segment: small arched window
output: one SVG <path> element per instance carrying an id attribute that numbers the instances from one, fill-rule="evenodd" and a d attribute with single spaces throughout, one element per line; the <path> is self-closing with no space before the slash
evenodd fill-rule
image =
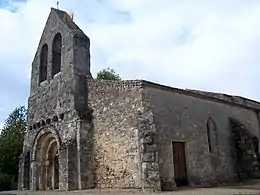
<path id="1" fill-rule="evenodd" d="M 61 71 L 61 55 L 62 41 L 62 37 L 60 33 L 57 33 L 54 38 L 53 40 L 52 47 L 52 76 L 53 76 Z"/>
<path id="2" fill-rule="evenodd" d="M 39 76 L 39 81 L 40 83 L 46 80 L 47 78 L 47 71 L 48 55 L 48 45 L 46 44 L 45 43 L 42 47 L 40 55 L 40 61 Z"/>
<path id="3" fill-rule="evenodd" d="M 215 122 L 210 116 L 207 121 L 207 133 L 208 143 L 209 151 L 210 153 L 214 153 L 216 151 L 217 147 L 217 127 Z"/>

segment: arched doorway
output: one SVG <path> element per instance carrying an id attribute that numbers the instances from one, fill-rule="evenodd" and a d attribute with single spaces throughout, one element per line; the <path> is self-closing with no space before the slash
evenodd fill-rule
<path id="1" fill-rule="evenodd" d="M 35 152 L 36 156 L 37 167 L 36 176 L 36 185 L 39 190 L 55 189 L 59 189 L 59 144 L 56 139 L 54 135 L 50 132 L 44 134 L 38 139 Z"/>

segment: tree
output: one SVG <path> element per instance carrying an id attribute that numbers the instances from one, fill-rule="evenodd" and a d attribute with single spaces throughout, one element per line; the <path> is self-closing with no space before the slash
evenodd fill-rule
<path id="1" fill-rule="evenodd" d="M 2 129 L 0 136 L 0 173 L 8 176 L 14 179 L 14 182 L 17 182 L 18 176 L 19 160 L 19 156 L 21 155 L 23 148 L 23 143 L 24 137 L 26 130 L 26 124 L 27 112 L 24 106 L 22 106 L 17 108 L 12 112 L 10 113 Z"/>
<path id="2" fill-rule="evenodd" d="M 108 68 L 106 69 L 104 69 L 97 73 L 97 78 L 95 79 L 100 80 L 116 80 L 118 81 L 122 79 L 120 77 L 119 74 L 116 73 L 114 69 Z"/>

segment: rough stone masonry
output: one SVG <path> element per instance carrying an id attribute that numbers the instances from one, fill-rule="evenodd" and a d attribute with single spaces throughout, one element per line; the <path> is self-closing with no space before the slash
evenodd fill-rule
<path id="1" fill-rule="evenodd" d="M 76 190 L 92 188 L 130 188 L 154 190 L 173 190 L 180 186 L 207 186 L 240 180 L 259 176 L 259 169 L 260 103 L 255 101 L 240 97 L 222 94 L 191 90 L 184 90 L 168 87 L 142 80 L 126 81 L 98 81 L 92 78 L 90 70 L 90 40 L 74 22 L 66 12 L 52 8 L 45 27 L 32 64 L 30 95 L 28 102 L 28 129 L 24 142 L 23 153 L 20 159 L 18 189 L 37 190 L 55 189 L 64 190 Z"/>

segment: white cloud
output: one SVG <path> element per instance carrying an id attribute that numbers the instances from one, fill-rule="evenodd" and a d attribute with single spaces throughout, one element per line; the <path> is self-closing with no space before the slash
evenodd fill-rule
<path id="1" fill-rule="evenodd" d="M 163 0 L 100 0 L 84 1 L 76 0 L 72 1 L 62 0 L 59 8 L 74 12 L 76 22 L 91 39 L 91 52 L 92 60 L 91 69 L 94 76 L 101 69 L 111 65 L 125 79 L 145 78 L 160 83 L 183 88 L 192 88 L 236 94 L 260 100 L 259 88 L 257 80 L 260 73 L 259 63 L 260 59 L 259 51 L 260 45 L 260 1 L 253 1 L 232 0 L 228 1 L 220 0 L 177 1 Z M 0 7 L 0 16 L 1 20 L 0 33 L 0 66 L 1 70 L 0 77 L 4 74 L 10 76 L 9 80 L 25 83 L 22 90 L 26 91 L 25 86 L 29 85 L 30 66 L 51 6 L 56 6 L 56 0 L 29 0 L 25 3 L 13 4 L 8 7 L 16 8 L 14 13 Z M 18 105 L 28 97 L 23 97 L 14 101 Z"/>

